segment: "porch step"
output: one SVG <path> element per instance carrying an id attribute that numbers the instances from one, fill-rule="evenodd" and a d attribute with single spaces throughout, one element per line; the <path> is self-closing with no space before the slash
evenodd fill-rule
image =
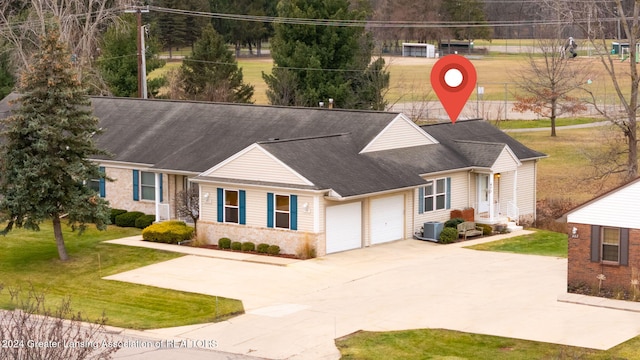
<path id="1" fill-rule="evenodd" d="M 509 221 L 511 222 L 507 222 L 507 228 L 509 232 L 520 231 L 518 230 L 523 230 L 523 228 L 522 226 L 518 226 L 515 222 Z"/>

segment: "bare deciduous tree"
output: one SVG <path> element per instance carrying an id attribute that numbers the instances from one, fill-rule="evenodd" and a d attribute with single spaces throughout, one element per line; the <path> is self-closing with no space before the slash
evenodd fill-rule
<path id="1" fill-rule="evenodd" d="M 26 69 L 30 62 L 32 54 L 39 48 L 39 38 L 46 34 L 46 24 L 53 19 L 58 22 L 62 41 L 68 45 L 78 72 L 79 80 L 83 79 L 83 73 L 92 72 L 93 68 L 93 61 L 98 51 L 99 34 L 106 28 L 108 23 L 116 21 L 130 1 L 124 0 L 25 0 L 19 5 L 10 1 L 0 1 L 0 37 L 4 38 L 13 48 L 13 57 L 19 70 Z"/>
<path id="2" fill-rule="evenodd" d="M 627 181 L 638 177 L 638 145 L 637 128 L 638 102 L 638 91 L 640 87 L 640 76 L 636 59 L 640 33 L 640 2 L 617 0 L 610 1 L 586 0 L 578 3 L 566 1 L 545 0 L 545 4 L 553 9 L 566 20 L 578 27 L 587 35 L 587 40 L 600 60 L 607 74 L 613 85 L 614 91 L 620 103 L 622 115 L 617 111 L 610 111 L 599 102 L 592 90 L 584 88 L 591 96 L 591 102 L 600 114 L 615 125 L 624 136 L 626 160 L 623 167 L 608 167 L 601 172 L 602 177 L 612 174 L 619 173 L 624 173 Z M 629 57 L 626 71 L 621 71 L 619 55 L 612 54 L 607 44 L 607 40 L 612 36 L 612 24 L 617 24 L 624 41 L 628 43 Z M 629 89 L 623 89 L 623 84 L 629 84 Z M 618 152 L 614 151 L 608 153 L 613 154 Z"/>
<path id="3" fill-rule="evenodd" d="M 584 62 L 578 63 L 577 59 L 566 57 L 563 48 L 564 40 L 556 38 L 538 39 L 535 51 L 528 54 L 527 64 L 515 74 L 514 79 L 518 86 L 526 95 L 517 95 L 514 110 L 520 112 L 531 111 L 540 116 L 551 119 L 551 136 L 556 136 L 556 120 L 558 116 L 568 113 L 573 114 L 586 110 L 586 107 L 581 100 L 570 94 L 581 87 L 589 77 L 589 71 Z"/>
<path id="4" fill-rule="evenodd" d="M 199 189 L 197 186 L 193 186 L 181 191 L 177 194 L 177 198 L 176 211 L 179 217 L 185 217 L 191 219 L 194 225 L 194 239 L 197 235 L 197 222 L 199 218 Z"/>

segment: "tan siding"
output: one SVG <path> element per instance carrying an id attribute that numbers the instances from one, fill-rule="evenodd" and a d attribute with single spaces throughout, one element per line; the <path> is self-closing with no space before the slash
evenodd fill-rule
<path id="1" fill-rule="evenodd" d="M 434 142 L 427 138 L 422 131 L 412 126 L 405 120 L 401 118 L 397 118 L 390 125 L 381 132 L 379 136 L 372 141 L 366 148 L 366 152 L 376 151 L 415 146 L 433 144 Z"/>
<path id="2" fill-rule="evenodd" d="M 502 172 L 499 180 L 497 179 L 494 180 L 494 185 L 498 192 L 498 200 L 501 206 L 502 213 L 506 215 L 507 206 L 509 202 L 514 200 L 513 197 L 513 190 L 515 171 L 509 172 Z"/>
<path id="3" fill-rule="evenodd" d="M 413 228 L 411 233 L 416 232 L 423 226 L 424 222 L 433 221 L 438 221 L 442 222 L 448 220 L 450 217 L 450 211 L 456 209 L 463 209 L 467 207 L 469 203 L 468 192 L 468 172 L 460 172 L 447 175 L 433 177 L 428 176 L 424 178 L 428 180 L 444 177 L 451 177 L 451 208 L 437 211 L 425 212 L 423 214 L 419 214 L 419 194 L 418 189 L 414 189 L 412 197 L 413 201 Z"/>
<path id="4" fill-rule="evenodd" d="M 492 167 L 492 171 L 498 173 L 515 170 L 519 166 L 516 160 L 506 148 L 501 151 L 501 153 Z"/>
<path id="5" fill-rule="evenodd" d="M 256 147 L 250 150 L 246 153 L 224 165 L 208 175 L 210 176 L 227 178 L 284 183 L 288 184 L 309 185 L 306 182 L 289 169 L 268 155 L 262 150 Z"/>
<path id="6" fill-rule="evenodd" d="M 518 201 L 517 205 L 521 216 L 535 214 L 536 200 L 536 196 L 535 192 L 536 186 L 536 173 L 535 169 L 536 165 L 535 161 L 528 161 L 518 168 L 517 173 L 516 188 L 517 186 Z"/>
<path id="7" fill-rule="evenodd" d="M 217 198 L 216 187 L 208 184 L 200 184 L 200 200 L 201 204 L 200 215 L 200 220 L 208 222 L 216 222 L 217 219 L 216 196 Z M 205 195 L 208 194 L 208 197 Z"/>

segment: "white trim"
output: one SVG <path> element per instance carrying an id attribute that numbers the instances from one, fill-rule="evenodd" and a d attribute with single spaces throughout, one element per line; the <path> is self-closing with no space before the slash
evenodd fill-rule
<path id="1" fill-rule="evenodd" d="M 271 214 L 273 217 L 273 228 L 276 229 L 284 229 L 291 230 L 291 194 L 287 194 L 277 193 L 273 192 L 273 213 Z M 288 225 L 286 228 L 277 226 L 277 213 L 286 213 L 290 216 L 288 216 L 289 222 L 288 220 Z M 286 212 L 279 210 L 277 210 L 277 197 L 279 196 L 288 198 L 288 209 Z"/>
<path id="2" fill-rule="evenodd" d="M 411 126 L 430 142 L 430 144 L 423 144 L 425 145 L 436 144 L 440 143 L 438 141 L 425 131 L 414 123 L 414 122 L 407 118 L 404 114 L 400 113 L 397 117 L 390 121 L 385 128 L 376 135 L 358 154 L 369 152 L 369 148 L 373 146 L 377 141 L 378 139 L 382 137 L 385 133 L 391 127 L 398 121 L 404 121 Z"/>
<path id="3" fill-rule="evenodd" d="M 213 173 L 231 162 L 238 159 L 247 153 L 255 149 L 262 151 L 263 153 L 298 178 L 307 185 L 311 186 L 316 185 L 310 181 L 272 154 L 265 149 L 258 143 L 254 143 L 216 165 L 200 174 L 200 176 L 214 176 Z"/>
<path id="4" fill-rule="evenodd" d="M 155 173 L 154 179 L 155 183 L 154 185 L 155 189 L 155 220 L 156 222 L 160 222 L 161 218 L 160 217 L 160 198 L 161 196 L 159 183 L 160 185 L 160 177 L 163 175 L 160 173 Z M 140 190 L 142 194 L 142 171 L 140 174 L 140 180 L 139 184 Z M 142 197 L 140 193 L 140 199 L 142 199 Z"/>
<path id="5" fill-rule="evenodd" d="M 331 190 L 329 189 L 318 190 L 314 189 L 307 189 L 292 187 L 281 186 L 271 185 L 265 185 L 245 183 L 234 182 L 231 180 L 227 181 L 221 180 L 211 180 L 199 178 L 189 178 L 189 182 L 194 183 L 214 184 L 231 185 L 236 187 L 249 188 L 269 189 L 272 193 L 275 189 L 279 189 L 276 191 L 281 191 L 283 189 L 293 192 L 294 194 L 297 192 L 307 193 L 322 194 L 326 193 Z"/>
<path id="6" fill-rule="evenodd" d="M 345 197 L 342 197 L 337 193 L 332 190 L 324 198 L 328 200 L 341 202 L 354 200 L 383 195 L 391 193 L 413 190 L 425 186 L 425 184 L 420 184 L 422 185 L 417 185 L 408 187 L 400 188 L 393 189 L 370 193 L 364 194 Z M 334 193 L 337 197 L 333 195 Z"/>
<path id="7" fill-rule="evenodd" d="M 107 160 L 97 159 L 88 159 L 100 165 L 111 168 L 117 168 L 124 169 L 137 170 L 146 169 L 143 171 L 152 172 L 145 170 L 151 168 L 154 164 L 140 163 L 124 162 Z"/>

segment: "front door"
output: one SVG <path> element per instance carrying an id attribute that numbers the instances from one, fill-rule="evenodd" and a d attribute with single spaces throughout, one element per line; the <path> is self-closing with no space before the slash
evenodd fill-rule
<path id="1" fill-rule="evenodd" d="M 477 212 L 479 213 L 490 212 L 490 180 L 490 174 L 477 174 L 477 205 L 478 207 Z"/>

